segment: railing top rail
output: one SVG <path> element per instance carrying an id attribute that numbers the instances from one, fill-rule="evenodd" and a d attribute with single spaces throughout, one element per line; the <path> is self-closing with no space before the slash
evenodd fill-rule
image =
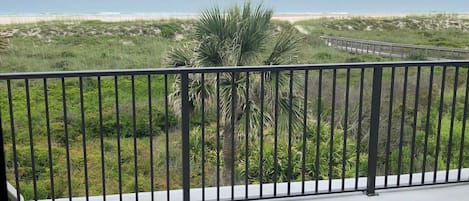
<path id="1" fill-rule="evenodd" d="M 204 67 L 190 68 L 186 67 L 172 68 L 159 68 L 137 69 L 96 70 L 78 71 L 36 72 L 1 73 L 0 74 L 0 80 L 27 79 L 57 78 L 74 77 L 112 76 L 128 76 L 137 75 L 160 74 L 200 73 L 215 73 L 238 72 L 251 72 L 274 71 L 299 70 L 309 70 L 330 69 L 363 68 L 386 67 L 424 66 L 469 66 L 469 60 L 446 60 L 444 61 L 415 61 L 393 62 L 375 62 L 353 63 L 316 64 L 286 65 L 264 66 L 240 66 L 218 67 Z"/>
<path id="2" fill-rule="evenodd" d="M 410 48 L 426 50 L 444 51 L 460 53 L 469 53 L 469 50 L 457 48 L 437 47 L 429 46 L 417 45 L 398 43 L 387 42 L 379 41 L 369 40 L 350 38 L 343 37 L 327 36 L 320 36 L 320 38 L 325 39 L 333 39 L 346 41 L 355 42 L 359 42 L 367 44 L 375 45 L 379 45 L 397 47 Z"/>

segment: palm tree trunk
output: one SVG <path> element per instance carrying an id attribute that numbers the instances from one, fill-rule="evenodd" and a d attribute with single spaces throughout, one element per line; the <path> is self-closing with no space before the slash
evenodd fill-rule
<path id="1" fill-rule="evenodd" d="M 241 118 L 242 114 L 241 108 L 239 107 L 238 96 L 237 90 L 233 90 L 232 93 L 231 102 L 232 114 L 225 114 L 225 117 L 223 129 L 223 158 L 224 162 L 223 171 L 223 177 L 222 181 L 223 185 L 232 185 L 232 179 L 235 180 L 234 169 L 235 151 L 237 136 L 236 125 L 239 119 Z M 239 74 L 235 73 L 233 76 L 233 79 L 237 80 Z"/>
<path id="2" fill-rule="evenodd" d="M 232 177 L 231 176 L 234 170 L 232 164 L 234 164 L 234 160 L 235 158 L 233 154 L 234 152 L 233 148 L 236 143 L 236 132 L 233 132 L 233 128 L 231 124 L 231 120 L 227 119 L 224 124 L 223 131 L 223 158 L 224 162 L 223 171 L 223 177 L 222 181 L 223 185 L 231 185 L 231 181 Z"/>

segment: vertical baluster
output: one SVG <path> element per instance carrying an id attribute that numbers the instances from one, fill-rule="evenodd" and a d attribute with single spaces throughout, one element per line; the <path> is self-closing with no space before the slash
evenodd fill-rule
<path id="1" fill-rule="evenodd" d="M 466 89 L 464 99 L 464 108 L 462 126 L 461 136 L 461 140 L 459 150 L 458 169 L 458 173 L 457 180 L 458 182 L 461 181 L 461 173 L 463 158 L 464 150 L 465 138 L 466 122 L 468 114 L 467 113 L 468 108 L 468 104 L 469 84 L 469 71 L 467 71 L 466 74 L 467 74 L 466 81 Z"/>
<path id="2" fill-rule="evenodd" d="M 33 133 L 32 126 L 31 111 L 30 96 L 29 83 L 29 79 L 25 79 L 25 83 L 26 101 L 27 112 L 28 126 L 29 139 L 31 163 L 32 167 L 31 168 L 32 172 L 33 186 L 33 195 L 34 200 L 38 200 L 37 188 L 37 184 L 36 177 L 37 179 L 36 172 L 35 162 L 34 147 Z"/>
<path id="3" fill-rule="evenodd" d="M 102 180 L 103 200 L 105 201 L 106 199 L 106 180 L 105 167 L 104 148 L 104 137 L 103 126 L 102 107 L 102 98 L 101 81 L 101 77 L 99 76 L 97 77 L 98 85 L 98 101 L 99 121 L 99 127 L 100 139 L 101 159 L 101 166 Z"/>
<path id="4" fill-rule="evenodd" d="M 278 170 L 278 117 L 279 97 L 279 71 L 275 71 L 275 95 L 274 102 L 275 100 L 274 107 L 274 170 L 273 181 L 274 179 L 273 192 L 274 196 L 278 195 L 277 194 L 277 190 Z"/>
<path id="5" fill-rule="evenodd" d="M 264 138 L 264 107 L 265 79 L 265 72 L 261 72 L 260 95 L 260 129 L 259 133 L 260 137 L 260 151 L 259 170 L 259 177 L 260 185 L 259 183 L 260 192 L 260 196 L 262 199 L 263 195 L 263 163 L 264 158 L 263 154 Z"/>
<path id="6" fill-rule="evenodd" d="M 245 199 L 249 198 L 248 197 L 248 191 L 249 179 L 248 174 L 249 176 L 249 158 L 250 154 L 249 149 L 249 137 L 250 117 L 250 103 L 249 94 L 250 80 L 250 76 L 249 72 L 246 72 L 246 90 L 245 94 L 246 98 L 245 111 L 246 109 L 245 116 L 245 165 Z"/>
<path id="7" fill-rule="evenodd" d="M 359 103 L 358 122 L 357 135 L 356 139 L 357 139 L 356 154 L 356 158 L 355 177 L 355 190 L 359 189 L 358 188 L 360 165 L 361 142 L 362 128 L 363 108 L 363 97 L 364 83 L 365 69 L 361 67 L 360 80 L 360 86 L 359 99 Z"/>
<path id="8" fill-rule="evenodd" d="M 429 87 L 428 91 L 427 110 L 426 116 L 425 131 L 424 147 L 423 152 L 422 171 L 421 183 L 424 184 L 425 182 L 425 174 L 426 170 L 427 156 L 428 140 L 430 132 L 430 121 L 431 111 L 432 99 L 433 93 L 432 95 L 433 88 L 434 70 L 434 66 L 431 66 L 430 69 Z"/>
<path id="9" fill-rule="evenodd" d="M 418 112 L 419 94 L 420 82 L 421 70 L 421 66 L 418 66 L 417 71 L 416 86 L 414 107 L 413 116 L 413 127 L 411 145 L 410 161 L 409 178 L 409 185 L 412 185 L 414 166 L 415 148 L 417 127 L 417 123 L 418 119 L 417 120 Z"/>
<path id="10" fill-rule="evenodd" d="M 152 99 L 151 76 L 149 73 L 147 76 L 147 83 L 148 107 L 149 135 L 150 135 L 149 139 L 150 153 L 150 181 L 151 197 L 151 201 L 154 201 L 154 189 L 155 191 L 154 184 L 154 170 L 153 143 L 153 126 L 152 103 Z"/>
<path id="11" fill-rule="evenodd" d="M 169 164 L 170 162 L 169 155 L 169 108 L 168 95 L 169 97 L 168 86 L 168 75 L 164 73 L 164 92 L 165 100 L 164 98 L 165 112 L 165 152 L 166 178 L 166 188 L 167 200 L 169 201 L 170 199 L 170 173 Z"/>
<path id="12" fill-rule="evenodd" d="M 390 147 L 391 135 L 392 127 L 393 107 L 394 92 L 395 72 L 395 67 L 391 67 L 391 79 L 390 90 L 389 103 L 388 122 L 387 132 L 386 143 L 385 163 L 385 177 L 384 186 L 387 187 L 388 185 L 389 165 Z"/>
<path id="13" fill-rule="evenodd" d="M 201 85 L 202 89 L 201 102 L 201 145 L 202 148 L 201 153 L 202 154 L 201 161 L 202 164 L 201 165 L 202 170 L 201 171 L 202 183 L 201 181 L 202 189 L 202 200 L 205 200 L 205 90 L 206 92 L 205 85 L 205 77 L 204 73 L 201 73 Z"/>
<path id="14" fill-rule="evenodd" d="M 52 143 L 50 129 L 50 123 L 49 108 L 48 91 L 48 87 L 47 80 L 45 77 L 43 80 L 44 106 L 45 106 L 46 129 L 47 137 L 48 155 L 49 175 L 50 178 L 51 198 L 52 201 L 55 201 L 54 177 L 53 163 L 52 150 Z M 88 185 L 86 177 L 85 175 L 85 186 L 87 190 Z M 85 166 L 85 173 L 87 173 L 87 169 Z M 86 164 L 86 160 L 84 160 L 84 164 Z M 86 194 L 87 199 L 88 198 L 88 194 Z"/>
<path id="15" fill-rule="evenodd" d="M 331 108 L 332 106 L 331 113 L 330 132 L 329 152 L 329 158 L 328 181 L 329 179 L 328 188 L 328 192 L 332 192 L 332 179 L 333 175 L 332 175 L 333 155 L 334 148 L 333 146 L 335 125 L 334 127 L 335 119 L 335 108 L 336 102 L 335 104 L 336 92 L 336 85 L 337 69 L 333 68 L 332 88 L 332 103 Z"/>
<path id="16" fill-rule="evenodd" d="M 292 152 L 291 148 L 292 144 L 292 135 L 293 129 L 292 125 L 293 105 L 293 71 L 290 71 L 289 84 L 289 105 L 288 124 L 288 155 L 287 174 L 287 195 L 291 195 L 291 190 L 292 170 Z"/>
<path id="17" fill-rule="evenodd" d="M 188 73 L 185 72 L 180 74 L 181 76 L 181 117 L 181 121 L 182 126 L 181 130 L 182 140 L 182 154 L 183 184 L 183 201 L 190 201 L 190 158 L 189 151 L 190 153 L 189 132 L 189 112 L 190 108 L 188 91 L 189 85 L 188 77 Z"/>
<path id="18" fill-rule="evenodd" d="M 234 170 L 235 150 L 235 129 L 236 121 L 235 116 L 237 107 L 235 103 L 236 103 L 238 96 L 237 90 L 236 87 L 236 79 L 238 75 L 238 74 L 233 72 L 231 75 L 231 116 L 230 120 L 231 130 L 231 153 L 229 153 L 231 158 L 231 164 L 226 164 L 231 166 L 231 173 L 230 177 L 231 189 L 231 198 L 233 201 L 235 193 L 234 191 L 235 177 Z"/>
<path id="19" fill-rule="evenodd" d="M 440 94 L 439 114 L 438 119 L 437 135 L 436 146 L 435 155 L 434 168 L 433 183 L 436 183 L 437 177 L 438 165 L 438 161 L 440 149 L 441 130 L 442 128 L 442 119 L 444 104 L 445 82 L 446 84 L 446 74 L 447 66 L 443 66 L 443 70 Z"/>
<path id="20" fill-rule="evenodd" d="M 317 112 L 317 121 L 316 132 L 316 136 L 315 165 L 315 192 L 318 193 L 319 181 L 319 164 L 320 156 L 319 151 L 320 153 L 320 144 L 321 124 L 321 117 L 322 97 L 322 78 L 323 70 L 319 68 L 318 88 Z"/>
<path id="21" fill-rule="evenodd" d="M 69 142 L 68 123 L 67 111 L 66 96 L 66 91 L 65 80 L 62 76 L 61 80 L 62 92 L 63 113 L 63 119 L 65 136 L 66 154 L 67 174 L 67 180 L 68 192 L 69 200 L 72 201 L 72 195 L 71 176 L 71 170 L 70 159 Z"/>
<path id="22" fill-rule="evenodd" d="M 401 112 L 400 132 L 399 143 L 398 162 L 397 179 L 397 185 L 399 188 L 400 184 L 400 181 L 402 165 L 402 152 L 404 140 L 405 120 L 406 103 L 407 93 L 408 72 L 409 67 L 407 65 L 405 68 L 404 80 L 403 89 L 402 105 Z"/>
<path id="23" fill-rule="evenodd" d="M 216 126 L 217 134 L 216 138 L 217 142 L 216 141 L 217 159 L 217 168 L 216 172 L 217 176 L 216 180 L 217 190 L 217 200 L 220 200 L 220 73 L 217 73 L 216 76 L 216 106 L 217 110 L 216 114 L 217 120 Z"/>
<path id="24" fill-rule="evenodd" d="M 80 105 L 81 119 L 81 123 L 82 143 L 83 150 L 84 164 L 84 176 L 85 188 L 85 192 L 86 200 L 88 201 L 89 200 L 89 196 L 88 177 L 87 156 L 87 149 L 85 123 L 85 113 L 84 104 L 83 85 L 83 78 L 79 76 L 79 80 L 80 100 Z M 46 81 L 46 79 L 43 80 Z M 46 93 L 45 96 L 46 98 Z"/>
<path id="25" fill-rule="evenodd" d="M 454 125 L 456 109 L 457 94 L 458 86 L 459 70 L 460 66 L 456 66 L 455 72 L 455 76 L 453 86 L 453 97 L 452 104 L 451 117 L 450 130 L 448 146 L 447 150 L 446 167 L 446 173 L 445 182 L 447 183 L 449 179 L 449 174 L 450 164 L 452 153 L 453 136 L 454 132 Z"/>
<path id="26" fill-rule="evenodd" d="M 308 103 L 308 79 L 309 71 L 305 70 L 304 90 L 303 113 L 303 127 L 302 146 L 302 180 L 301 178 L 302 184 L 302 189 L 301 191 L 303 195 L 305 192 L 305 181 L 306 161 L 306 146 L 307 126 L 307 118 L 308 111 L 307 107 Z"/>
<path id="27" fill-rule="evenodd" d="M 118 76 L 114 76 L 114 81 L 115 97 L 115 101 L 116 121 L 116 126 L 117 140 L 117 144 L 118 164 L 118 179 L 119 185 L 118 183 L 119 195 L 119 200 L 121 201 L 123 200 L 122 193 L 122 176 L 121 157 L 121 129 L 120 120 L 119 103 Z"/>
<path id="28" fill-rule="evenodd" d="M 132 110 L 132 116 L 133 136 L 133 140 L 134 168 L 134 179 L 135 189 L 134 187 L 135 193 L 135 200 L 138 201 L 139 199 L 138 194 L 139 190 L 138 185 L 138 161 L 137 157 L 138 153 L 137 148 L 137 135 L 136 110 L 135 83 L 135 79 L 133 75 L 131 77 L 131 82 Z"/>
<path id="29" fill-rule="evenodd" d="M 347 141 L 348 123 L 348 115 L 349 99 L 350 79 L 350 67 L 347 68 L 346 83 L 345 103 L 344 125 L 343 142 L 342 167 L 342 171 L 341 178 L 342 176 L 341 190 L 344 191 L 345 187 L 345 176 L 346 160 L 347 148 L 346 150 L 347 145 Z"/>

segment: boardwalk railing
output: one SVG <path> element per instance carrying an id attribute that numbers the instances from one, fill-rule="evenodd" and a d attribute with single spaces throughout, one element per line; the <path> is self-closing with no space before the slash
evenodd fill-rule
<path id="1" fill-rule="evenodd" d="M 321 39 L 325 41 L 327 45 L 339 49 L 358 54 L 371 54 L 385 57 L 389 57 L 405 59 L 417 59 L 438 60 L 461 59 L 469 59 L 469 50 L 456 48 L 435 47 L 429 46 L 415 45 L 398 43 L 394 43 L 378 41 L 351 38 L 328 36 L 321 36 Z"/>
<path id="2" fill-rule="evenodd" d="M 183 68 L 29 73 L 12 73 L 0 74 L 0 150 L 1 200 L 7 200 L 7 179 L 17 190 L 17 197 L 23 196 L 28 200 L 53 200 L 74 198 L 112 200 L 200 200 L 276 198 L 359 191 L 372 195 L 380 189 L 465 182 L 469 181 L 469 152 L 465 150 L 469 144 L 469 139 L 465 138 L 468 106 L 469 76 L 468 69 L 469 61 L 405 62 L 238 67 Z"/>

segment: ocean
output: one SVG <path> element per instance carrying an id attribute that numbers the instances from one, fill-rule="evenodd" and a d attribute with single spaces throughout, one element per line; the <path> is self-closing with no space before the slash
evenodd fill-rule
<path id="1" fill-rule="evenodd" d="M 246 0 L 140 0 L 1 0 L 0 5 L 0 15 L 31 16 L 46 15 L 194 15 L 201 12 L 204 9 L 216 5 L 223 7 L 235 4 L 242 4 Z M 344 14 L 349 13 L 353 14 L 360 13 L 365 13 L 369 14 L 378 13 L 414 13 L 418 14 L 427 13 L 469 13 L 469 0 L 250 0 L 255 4 L 261 2 L 266 6 L 273 8 L 276 14 L 306 14 L 339 13 Z"/>

